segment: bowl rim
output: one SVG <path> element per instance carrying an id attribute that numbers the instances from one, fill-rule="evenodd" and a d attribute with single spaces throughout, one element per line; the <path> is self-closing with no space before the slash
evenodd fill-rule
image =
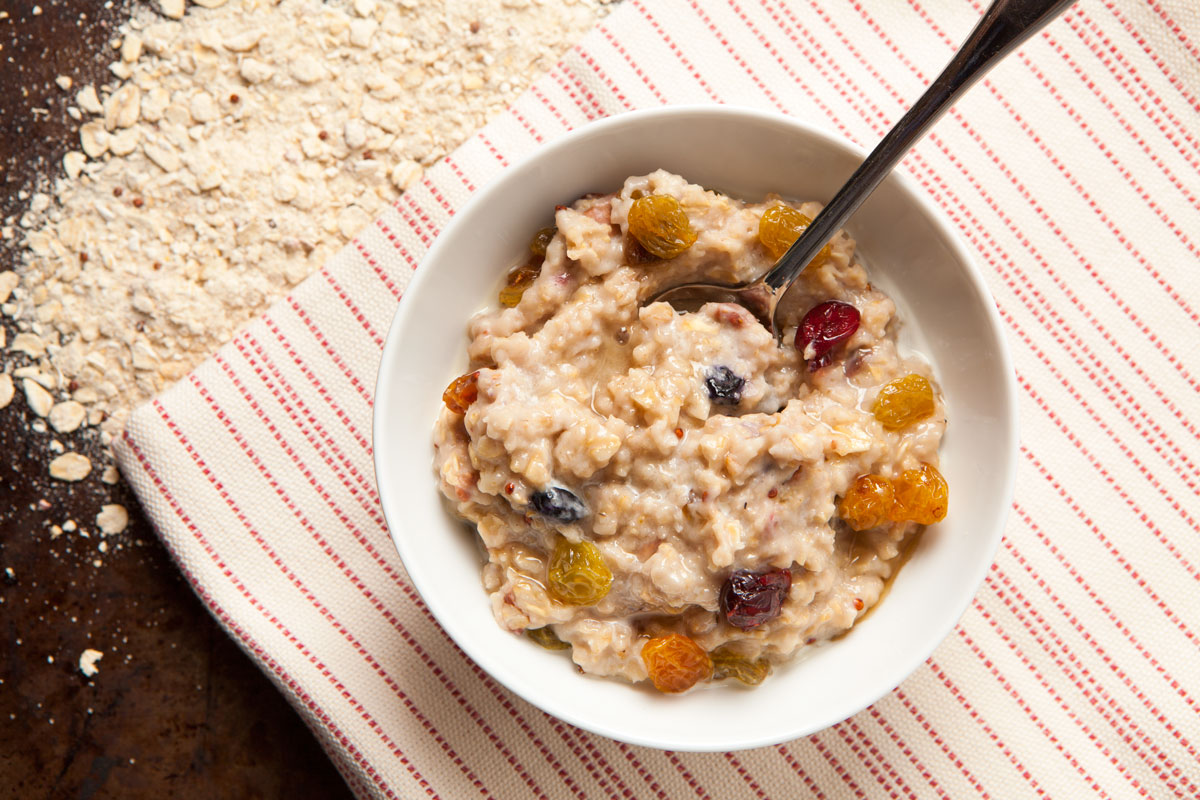
<path id="1" fill-rule="evenodd" d="M 989 558 L 979 558 L 968 573 L 973 592 L 963 594 L 941 624 L 932 628 L 924 639 L 932 644 L 897 662 L 887 673 L 895 678 L 881 682 L 842 712 L 813 719 L 783 736 L 777 732 L 713 745 L 641 735 L 636 729 L 617 730 L 575 713 L 571 708 L 528 695 L 510 683 L 503 670 L 495 670 L 496 662 L 461 631 L 453 613 L 406 568 L 409 579 L 437 622 L 463 653 L 506 689 L 541 710 L 574 726 L 629 744 L 683 752 L 719 752 L 773 745 L 823 730 L 872 706 L 909 677 L 952 632 L 976 595 L 995 559 L 1010 513 L 1014 494 L 1019 444 L 1019 410 L 1014 364 L 1002 319 L 975 258 L 942 212 L 908 175 L 894 168 L 884 181 L 896 182 L 905 196 L 939 230 L 983 309 L 996 347 L 994 354 L 1004 385 L 1007 469 L 1000 477 L 1001 512 L 980 548 Z M 731 117 L 762 125 L 783 125 L 820 141 L 822 145 L 845 151 L 861 160 L 868 154 L 864 148 L 815 124 L 776 112 L 728 104 L 688 104 L 627 111 L 584 124 L 538 147 L 496 174 L 461 206 L 424 255 L 395 310 L 381 354 L 375 386 L 371 436 L 376 487 L 390 537 L 403 563 L 409 563 L 402 533 L 405 517 L 385 487 L 389 456 L 379 444 L 388 425 L 387 402 L 392 375 L 402 362 L 401 321 L 414 304 L 404 299 L 419 295 L 434 270 L 419 268 L 439 258 L 470 209 L 495 203 L 512 181 L 533 170 L 539 162 L 553 154 L 575 147 L 582 141 L 668 117 Z"/>

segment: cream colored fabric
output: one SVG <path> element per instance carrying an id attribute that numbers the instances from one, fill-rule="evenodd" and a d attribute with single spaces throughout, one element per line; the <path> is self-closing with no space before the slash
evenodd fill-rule
<path id="1" fill-rule="evenodd" d="M 407 280 L 455 209 L 508 165 L 569 129 L 603 116 L 662 103 L 727 102 L 783 111 L 870 147 L 934 76 L 983 9 L 965 0 L 625 0 L 617 10 L 511 109 L 441 163 L 328 265 L 172 390 L 134 414 L 118 447 L 120 464 L 187 578 L 208 607 L 294 704 L 359 796 L 416 798 L 841 798 L 1200 797 L 1200 641 L 1200 534 L 1200 336 L 1200 7 L 1190 0 L 1083 0 L 999 67 L 935 128 L 901 166 L 953 222 L 987 275 L 1015 351 L 1023 429 L 1015 503 L 996 562 L 959 627 L 915 674 L 873 707 L 826 731 L 784 745 L 730 754 L 677 754 L 632 747 L 579 731 L 511 696 L 458 652 L 407 583 L 381 517 L 371 467 L 371 398 L 380 347 Z"/>

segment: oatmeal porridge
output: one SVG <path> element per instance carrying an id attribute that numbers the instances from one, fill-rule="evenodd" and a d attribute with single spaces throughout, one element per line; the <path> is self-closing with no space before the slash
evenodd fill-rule
<path id="1" fill-rule="evenodd" d="M 474 524 L 486 555 L 482 579 L 498 624 L 549 648 L 566 650 L 585 673 L 651 682 L 661 691 L 678 692 L 704 681 L 732 678 L 751 685 L 802 648 L 843 634 L 877 603 L 917 532 L 946 514 L 947 486 L 936 468 L 945 422 L 943 399 L 927 362 L 897 349 L 895 303 L 871 284 L 847 234 L 841 232 L 813 259 L 787 297 L 788 326 L 781 344 L 743 307 L 720 302 L 683 314 L 664 303 L 639 304 L 662 288 L 693 280 L 748 281 L 768 269 L 820 210 L 814 203 L 744 203 L 662 171 L 628 179 L 616 194 L 590 195 L 555 211 L 554 226 L 534 235 L 529 262 L 512 271 L 494 306 L 468 322 L 469 371 L 449 386 L 434 434 L 439 486 L 462 518 Z"/>

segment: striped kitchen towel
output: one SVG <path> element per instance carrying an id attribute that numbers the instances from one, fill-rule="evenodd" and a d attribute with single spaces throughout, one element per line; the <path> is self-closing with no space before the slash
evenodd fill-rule
<path id="1" fill-rule="evenodd" d="M 660 104 L 736 102 L 796 115 L 869 148 L 941 68 L 984 9 L 972 0 L 627 0 L 511 108 L 442 162 L 337 257 L 171 390 L 134 414 L 117 446 L 120 464 L 185 576 L 210 610 L 295 705 L 357 794 L 365 797 L 522 798 L 842 798 L 1200 797 L 1200 525 L 1200 6 L 1193 0 L 1082 0 L 992 72 L 909 155 L 902 168 L 956 226 L 986 274 L 1014 348 L 1023 430 L 1015 501 L 1003 544 L 981 590 L 955 631 L 909 679 L 872 707 L 828 730 L 774 747 L 724 754 L 680 754 L 631 746 L 578 730 L 517 699 L 465 658 L 438 627 L 406 579 L 381 516 L 370 460 L 372 389 L 385 332 L 414 268 L 458 207 L 511 163 L 572 128 L 609 114 Z"/>

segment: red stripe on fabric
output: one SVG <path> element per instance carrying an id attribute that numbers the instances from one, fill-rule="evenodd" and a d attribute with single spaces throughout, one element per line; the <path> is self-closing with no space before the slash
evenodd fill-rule
<path id="1" fill-rule="evenodd" d="M 934 659 L 930 658 L 926 664 L 961 706 L 1006 757 L 1020 775 L 1035 791 L 1039 796 L 1044 796 L 1045 792 L 1031 772 L 1016 755 L 1012 748 L 999 735 L 970 702 L 957 684 Z M 1034 710 L 1030 707 L 994 664 L 973 642 L 963 627 L 959 625 L 954 632 L 964 640 L 983 664 L 1042 733 L 1062 752 L 1067 755 L 1056 738 L 1041 721 Z M 1078 764 L 1070 756 L 1071 763 Z M 1042 681 L 1044 689 L 1047 684 Z"/>
<path id="2" fill-rule="evenodd" d="M 574 47 L 574 52 L 586 63 L 593 73 L 602 78 L 615 99 L 627 108 L 632 108 L 633 104 L 628 99 L 615 82 L 611 80 L 599 65 L 585 49 L 582 42 Z M 602 116 L 607 116 L 608 112 L 596 98 L 591 90 L 585 85 L 581 83 L 580 88 L 598 108 Z"/>
<path id="3" fill-rule="evenodd" d="M 833 753 L 826 747 L 817 734 L 812 734 L 807 738 L 813 745 L 821 756 L 831 765 L 838 776 L 851 790 L 856 798 L 865 798 L 865 794 L 860 786 L 856 783 Z"/>
<path id="4" fill-rule="evenodd" d="M 735 50 L 730 41 L 695 0 L 686 0 L 697 13 L 713 35 L 725 48 L 727 53 L 731 56 L 765 96 L 782 112 L 786 114 L 787 110 L 777 96 L 750 66 L 748 62 Z M 736 10 L 745 25 L 752 28 L 748 19 L 741 11 Z M 756 35 L 762 42 L 762 36 L 755 30 Z M 730 5 L 736 7 L 731 1 Z"/>
<path id="5" fill-rule="evenodd" d="M 1194 61 L 1200 62 L 1200 52 L 1190 39 L 1184 32 L 1182 28 L 1163 7 L 1160 3 L 1155 0 L 1148 0 L 1148 4 L 1158 15 L 1192 57 Z"/>
<path id="6" fill-rule="evenodd" d="M 535 128 L 521 113 L 517 106 L 513 105 L 508 109 L 538 144 L 543 144 L 544 140 Z"/>
<path id="7" fill-rule="evenodd" d="M 1055 701 L 1086 737 L 1142 796 L 1147 796 L 1148 792 L 1096 733 L 1085 723 L 1059 691 L 1054 688 L 1044 674 L 1017 644 L 1000 623 L 977 597 L 972 604 L 1041 686 L 1048 696 Z M 1076 756 L 1067 751 L 1059 739 L 1045 726 L 1032 708 L 1012 687 L 1010 682 L 964 630 L 958 634 L 985 664 L 1057 749 L 1089 784 L 1095 792 L 1108 796 L 1084 768 Z M 1113 727 L 1119 729 L 1110 715 L 1100 705 L 1079 679 L 1067 668 L 1009 601 L 1002 591 L 998 591 L 990 574 L 985 580 L 985 585 L 995 593 L 1011 614 L 1040 645 L 1058 668 L 1060 675 L 1072 683 L 1088 702 L 1092 709 L 1098 713 Z M 1125 739 L 1137 755 L 1141 756 L 1134 744 Z M 1000 568 L 994 564 L 990 572 L 994 573 Z"/>
<path id="8" fill-rule="evenodd" d="M 482 786 L 475 774 L 457 754 L 437 728 L 374 656 L 281 558 L 277 552 L 259 532 L 216 476 L 182 430 L 174 421 L 163 406 L 156 402 L 155 409 L 200 470 L 261 550 L 319 614 L 331 625 L 381 679 L 447 755 L 451 757 L 466 777 L 476 785 Z M 221 407 L 193 372 L 188 379 L 235 442 L 326 555 L 340 568 L 342 572 L 407 641 L 411 636 L 400 621 L 370 591 L 365 584 L 335 552 L 331 544 L 316 529 L 275 480 Z M 398 749 L 381 725 L 364 709 L 364 717 L 386 745 Z M 323 498 L 330 497 L 301 464 L 310 482 Z M 348 521 L 344 514 L 338 514 L 346 525 Z M 257 405 L 251 397 L 250 402 L 257 409 Z M 446 685 L 453 692 L 458 690 Z M 289 451 L 295 460 L 294 451 Z"/>
<path id="9" fill-rule="evenodd" d="M 801 780 L 812 796 L 820 800 L 826 800 L 826 798 L 806 771 L 800 765 L 786 745 L 780 745 L 775 749 L 784 759 L 794 772 Z"/>
<path id="10" fill-rule="evenodd" d="M 870 772 L 880 786 L 888 792 L 888 796 L 896 800 L 900 797 L 896 787 L 903 791 L 904 795 L 912 800 L 919 800 L 913 791 L 884 757 L 875 743 L 851 717 L 843 722 L 831 727 L 852 750 L 862 763 L 867 764 Z"/>
<path id="11" fill-rule="evenodd" d="M 1003 586 L 996 586 L 994 578 L 988 577 L 989 586 L 1013 616 L 1018 619 L 1043 650 L 1087 698 L 1093 706 L 1125 740 L 1158 776 L 1158 768 L 1155 761 L 1168 761 L 1168 756 L 1158 748 L 1144 730 L 1097 679 L 1069 646 L 1046 617 L 1041 614 L 1004 570 L 997 565 L 992 572 Z M 1195 750 L 1170 724 L 1165 717 L 1144 694 L 1138 691 L 1144 707 L 1195 756 Z M 1129 735 L 1100 704 L 1100 699 L 1127 725 L 1139 735 L 1142 742 L 1154 755 L 1154 760 L 1142 753 L 1129 740 Z M 1026 614 L 1032 617 L 1044 633 L 1039 633 L 1026 618 Z M 1103 649 L 1092 646 L 1106 662 L 1110 660 Z M 1020 561 L 1032 577 L 1036 575 L 1022 557 Z M 1065 656 L 1075 674 L 1069 674 L 1061 656 Z M 1194 792 L 1197 787 L 1181 775 L 1180 780 L 1187 783 Z M 1126 687 L 1134 688 L 1128 678 L 1122 675 Z M 1052 640 L 1054 647 L 1047 643 L 1045 636 Z M 1014 545 L 1010 550 L 1019 557 Z M 1109 754 L 1115 766 L 1117 758 Z M 1095 689 L 1085 688 L 1084 683 Z"/>
<path id="12" fill-rule="evenodd" d="M 500 152 L 487 136 L 484 133 L 480 132 L 477 137 L 500 163 L 504 167 L 509 167 L 509 162 L 505 156 L 500 153 Z"/>
<path id="13" fill-rule="evenodd" d="M 643 83 L 660 102 L 665 105 L 669 102 L 637 62 L 633 59 L 626 49 L 613 34 L 606 25 L 600 24 L 597 29 L 603 35 L 610 45 L 625 61 Z M 596 68 L 589 56 L 585 56 L 589 65 Z"/>
<path id="14" fill-rule="evenodd" d="M 959 756 L 949 746 L 921 711 L 902 689 L 898 688 L 894 693 L 904 707 L 935 744 L 939 747 L 947 760 L 957 768 L 981 797 L 985 800 L 991 800 L 991 796 Z"/>
<path id="15" fill-rule="evenodd" d="M 1092 18 L 1080 6 L 1075 6 L 1073 16 L 1068 22 L 1079 37 L 1105 64 L 1114 78 L 1138 106 L 1193 168 L 1199 167 L 1185 145 L 1177 136 L 1196 148 L 1196 140 L 1187 127 L 1171 110 L 1160 95 L 1152 89 L 1136 67 Z M 1107 55 L 1100 50 L 1074 22 L 1078 18 L 1101 42 Z M 1149 98 L 1162 117 L 1157 116 L 1147 105 L 1145 97 Z M 1167 130 L 1167 126 L 1162 118 L 1175 127 L 1176 133 Z M 1130 85 L 1130 78 L 1140 92 Z M 1193 105 L 1194 110 L 1200 111 L 1200 106 Z M 1111 65 L 1114 58 L 1118 65 Z"/>
<path id="16" fill-rule="evenodd" d="M 127 429 L 122 437 L 146 474 L 175 514 L 222 573 L 252 606 L 306 657 L 309 661 L 370 725 L 370 714 L 338 680 L 331 670 L 323 663 L 255 597 L 218 554 L 206 537 L 193 522 L 159 476 Z M 360 768 L 391 798 L 397 797 L 382 778 L 329 716 L 282 668 L 233 618 L 228 615 L 187 568 L 185 559 L 175 552 L 171 543 L 163 536 L 163 542 L 172 552 L 174 559 L 196 593 L 243 645 L 274 672 L 351 755 Z M 436 792 L 394 743 L 384 742 L 424 789 L 428 797 L 437 798 Z M 160 403 L 155 399 L 152 406 L 163 416 L 164 411 Z M 377 735 L 381 735 L 378 727 L 372 726 Z M 192 452 L 189 444 L 185 449 Z"/>
<path id="17" fill-rule="evenodd" d="M 339 367 L 343 374 L 369 407 L 373 406 L 373 394 L 353 373 L 345 362 L 317 327 L 307 312 L 303 309 L 292 295 L 287 295 L 285 300 L 321 347 L 333 362 Z"/>
<path id="18" fill-rule="evenodd" d="M 391 293 L 396 300 L 400 299 L 402 294 L 400 289 L 394 282 L 390 276 L 366 248 L 357 237 L 352 243 L 358 253 L 372 269 L 384 285 Z"/>
<path id="19" fill-rule="evenodd" d="M 379 509 L 379 498 L 374 484 L 359 471 L 351 458 L 344 453 L 316 416 L 309 409 L 297 392 L 265 353 L 262 347 L 247 330 L 230 342 L 260 379 L 262 385 L 275 399 L 279 407 L 290 419 L 314 450 L 335 473 L 366 514 L 382 528 L 386 525 Z M 247 350 L 247 345 L 255 350 L 253 354 Z"/>
<path id="20" fill-rule="evenodd" d="M 465 174 L 462 167 L 459 166 L 451 154 L 442 159 L 442 163 L 448 166 L 460 179 L 463 184 L 468 190 L 472 194 L 477 191 L 477 187 Z M 450 213 L 456 213 L 458 209 L 454 209 Z"/>
<path id="21" fill-rule="evenodd" d="M 1109 538 L 1100 529 L 1092 519 L 1032 452 L 1023 443 L 1020 447 L 1021 454 L 1030 461 L 1038 471 L 1051 485 L 1067 505 L 1091 531 L 1156 605 L 1179 629 L 1195 645 L 1200 646 L 1195 635 L 1175 613 L 1170 606 L 1162 600 L 1150 585 L 1125 558 Z"/>
<path id="22" fill-rule="evenodd" d="M 1196 246 L 1183 230 L 1155 200 L 1117 156 L 1111 148 L 1103 142 L 1082 116 L 1052 84 L 1041 69 L 1030 59 L 1022 55 L 1019 59 L 1026 64 L 1060 106 L 1108 159 L 1139 197 L 1159 218 L 1193 256 L 1198 254 Z M 1079 183 L 1077 191 L 1127 250 L 1194 323 L 1200 324 L 1200 316 L 1173 286 L 1133 244 L 1130 238 Z M 1160 160 L 1151 155 L 1167 178 L 1194 208 L 1200 208 L 1195 195 L 1188 191 Z M 1140 139 L 1113 104 L 1094 89 L 1093 93 L 1105 104 L 1110 115 L 1119 121 L 1132 139 Z M 1094 86 L 1090 79 L 1077 67 L 1057 41 L 1047 35 L 1048 40 L 1085 83 Z M 989 88 L 1006 109 L 1019 121 L 1023 118 L 994 86 L 989 84 Z M 1043 151 L 1057 166 L 1061 163 L 1046 144 Z M 1070 181 L 1074 176 L 1063 166 L 1059 170 Z M 1142 141 L 1144 151 L 1151 153 Z"/>
<path id="23" fill-rule="evenodd" d="M 1188 84 L 1175 74 L 1163 58 L 1148 42 L 1136 25 L 1122 13 L 1118 5 L 1110 0 L 1105 0 L 1104 6 L 1142 49 L 1176 91 L 1185 99 L 1192 109 L 1200 112 L 1200 100 L 1188 90 Z M 1185 126 L 1181 125 L 1189 141 L 1196 143 Z"/>
<path id="24" fill-rule="evenodd" d="M 654 793 L 657 800 L 668 800 L 668 797 L 656 780 L 651 772 L 638 760 L 629 746 L 622 742 L 616 741 L 614 742 L 625 758 L 634 768 L 637 773 Z"/>
<path id="25" fill-rule="evenodd" d="M 583 87 L 582 78 L 572 71 L 566 71 L 562 73 L 556 73 L 552 75 L 575 102 L 578 109 L 584 114 L 587 121 L 591 122 L 604 117 L 604 112 L 599 103 L 593 100 L 590 108 L 584 104 L 583 98 L 568 89 L 572 82 L 577 87 Z"/>
<path id="26" fill-rule="evenodd" d="M 536 85 L 530 87 L 530 92 L 541 101 L 544 106 L 549 109 L 562 127 L 564 131 L 570 131 L 573 127 L 563 114 Z M 557 69 L 552 72 L 557 72 Z"/>
<path id="27" fill-rule="evenodd" d="M 1200 709 L 1178 680 L 1170 674 L 1082 575 L 1066 558 L 1054 542 L 1019 503 L 1014 502 L 1012 507 L 1034 534 L 1104 614 L 1167 683 L 1191 708 L 1194 713 L 1200 714 Z M 1140 688 L 1136 687 L 1077 617 L 1066 608 L 1041 577 L 1037 575 L 1011 543 L 1006 539 L 1004 543 L 1072 624 L 1118 677 L 1150 707 L 1149 701 Z M 1198 755 L 1191 744 L 1181 739 L 1191 754 Z M 1172 729 L 1176 738 L 1180 740 L 1180 735 Z"/>
<path id="28" fill-rule="evenodd" d="M 410 268 L 415 271 L 419 265 L 417 261 L 411 254 L 406 246 L 384 221 L 381 216 L 374 221 L 374 225 L 378 227 L 396 251 L 400 253 Z M 407 222 L 411 225 L 411 221 L 405 220 Z M 367 255 L 364 249 L 364 256 Z"/>
<path id="29" fill-rule="evenodd" d="M 889 718 L 874 706 L 866 709 L 870 717 L 882 728 L 884 732 L 901 751 L 921 776 L 937 794 L 942 800 L 950 800 L 949 796 L 937 780 L 932 771 L 916 754 L 911 745 L 899 735 Z"/>
<path id="30" fill-rule="evenodd" d="M 730 751 L 722 754 L 751 790 L 755 792 L 755 796 L 761 800 L 768 800 L 767 795 L 737 758 Z"/>
<path id="31" fill-rule="evenodd" d="M 724 102 L 721 98 L 702 76 L 700 72 L 695 67 L 686 57 L 672 39 L 644 5 L 638 0 L 628 0 L 650 24 L 662 40 L 696 81 L 703 88 L 710 98 L 718 102 Z"/>
<path id="32" fill-rule="evenodd" d="M 1018 382 L 1030 397 L 1121 499 L 1147 526 L 1157 538 L 1194 579 L 1200 580 L 1200 574 L 1163 530 L 1158 526 L 1133 498 L 1132 494 L 1124 488 L 1060 417 L 1033 387 L 1032 382 L 1019 370 L 1016 374 Z M 1197 525 L 1190 515 L 1141 464 L 1118 439 L 1112 436 L 1113 440 L 1130 460 L 1134 462 L 1172 508 L 1196 530 Z M 1104 425 L 1106 433 L 1111 429 Z"/>
<path id="33" fill-rule="evenodd" d="M 402 206 L 407 205 L 414 207 L 407 192 L 395 201 L 392 206 L 403 219 L 411 230 L 419 237 L 426 251 L 432 246 L 432 239 L 423 231 L 423 226 L 418 223 L 417 219 Z M 382 222 L 379 227 L 386 229 Z M 429 217 L 425 216 L 423 220 L 427 221 Z M 417 264 L 413 263 L 414 270 Z M 393 240 L 393 244 L 397 243 Z"/>
<path id="34" fill-rule="evenodd" d="M 670 751 L 663 751 L 668 760 L 700 800 L 713 800 L 707 791 L 690 772 L 674 752 Z"/>
<path id="35" fill-rule="evenodd" d="M 373 448 L 369 439 L 361 433 L 348 412 L 339 405 L 332 394 L 323 384 L 269 315 L 264 315 L 263 321 L 294 364 L 305 376 L 309 383 L 350 434 L 354 437 L 356 442 L 369 457 L 373 454 Z"/>
<path id="36" fill-rule="evenodd" d="M 1108 97 L 1052 33 L 1048 33 L 1046 38 L 1079 79 L 1120 123 L 1123 129 L 1139 146 L 1144 154 L 1151 160 L 1178 191 L 1186 197 L 1194 208 L 1200 208 L 1200 202 L 1137 131 L 1112 99 Z M 1090 23 L 1089 19 L 1077 5 L 1062 16 L 1063 20 L 1075 34 L 1077 39 L 1105 66 L 1111 76 L 1139 106 L 1161 134 L 1178 147 L 1172 135 L 1166 128 L 1146 107 L 1133 91 L 1128 80 L 1128 64 L 1102 32 L 1098 34 L 1122 62 L 1120 69 L 1115 68 L 1112 60 L 1103 51 L 1081 28 L 1079 22 Z M 1086 121 L 1081 116 L 1076 122 L 1087 132 L 1115 165 L 1116 156 L 1095 135 Z M 1179 153 L 1194 170 L 1196 165 L 1191 155 L 1180 149 Z M 1043 76 L 1043 83 L 1057 95 L 1058 91 Z M 1027 56 L 1021 56 L 1031 69 L 1036 68 Z"/>
<path id="37" fill-rule="evenodd" d="M 596 745 L 592 736 L 547 714 L 545 716 L 547 721 L 574 753 L 580 754 L 580 747 L 587 754 L 582 758 L 598 763 L 605 776 L 618 786 L 620 796 L 624 798 L 634 798 L 633 793 Z M 609 797 L 617 797 L 616 793 L 609 789 L 609 781 L 596 774 L 589 765 L 588 770 L 598 782 L 602 788 L 609 792 Z"/>
<path id="38" fill-rule="evenodd" d="M 328 271 L 323 271 L 322 275 L 329 285 L 343 302 L 346 307 L 367 333 L 380 350 L 384 347 L 384 339 L 373 326 L 367 317 Z"/>

